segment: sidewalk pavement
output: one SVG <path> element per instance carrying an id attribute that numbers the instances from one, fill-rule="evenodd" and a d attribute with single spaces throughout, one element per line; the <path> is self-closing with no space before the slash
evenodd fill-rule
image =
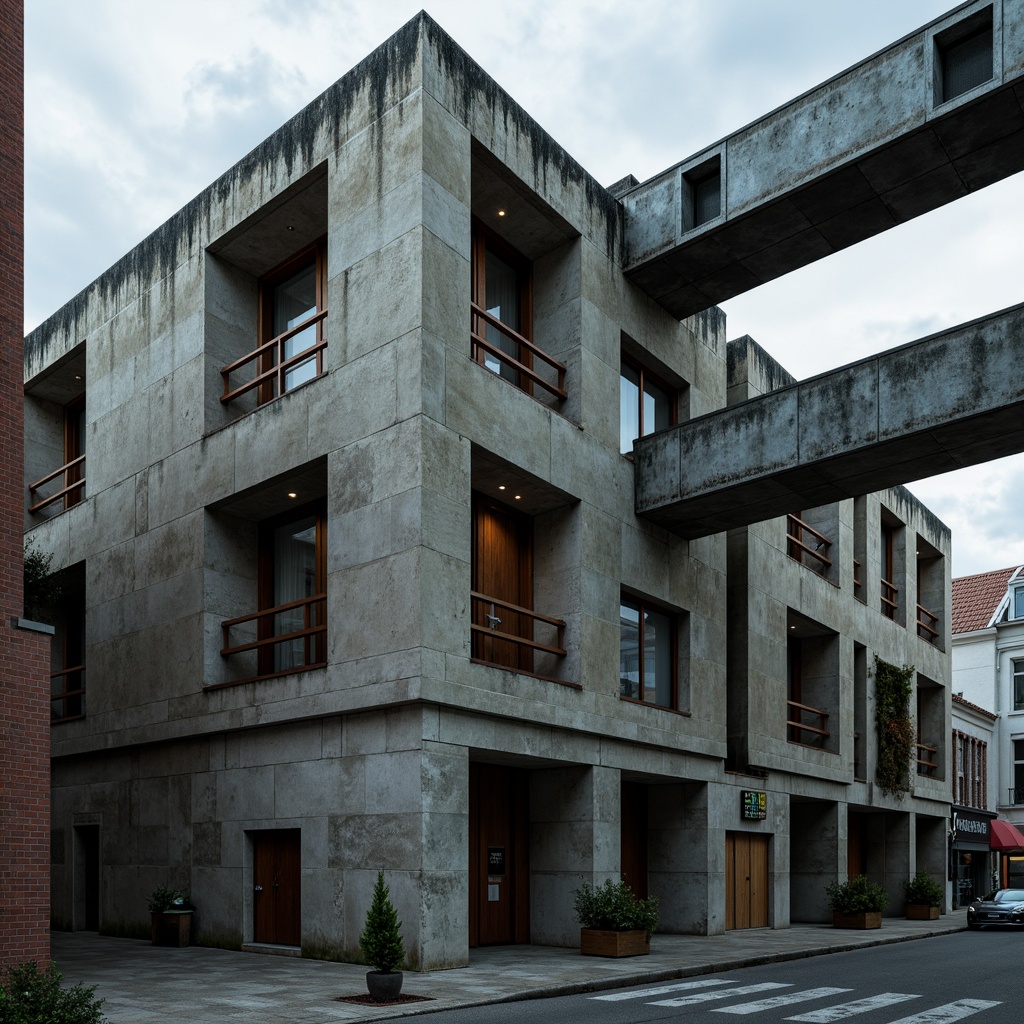
<path id="1" fill-rule="evenodd" d="M 428 1001 L 377 1007 L 337 1001 L 339 996 L 365 994 L 365 966 L 199 947 L 165 948 L 137 940 L 111 938 L 85 932 L 52 932 L 52 955 L 67 984 L 95 985 L 108 1021 L 136 1024 L 186 1021 L 190 1024 L 334 1024 L 351 1021 L 371 1021 L 514 1000 L 562 995 L 654 982 L 956 932 L 966 928 L 966 912 L 959 909 L 931 922 L 885 918 L 881 929 L 870 931 L 839 930 L 826 925 L 799 924 L 780 930 L 761 929 L 734 931 L 718 936 L 654 935 L 650 956 L 614 960 L 582 956 L 574 949 L 538 946 L 506 946 L 471 950 L 469 966 L 445 971 L 406 973 L 403 993 L 431 997 Z"/>

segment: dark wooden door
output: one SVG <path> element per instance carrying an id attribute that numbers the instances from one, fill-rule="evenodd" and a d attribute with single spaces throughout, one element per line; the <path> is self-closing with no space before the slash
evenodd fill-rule
<path id="1" fill-rule="evenodd" d="M 470 946 L 529 942 L 528 793 L 528 776 L 525 770 L 502 766 L 470 763 L 470 787 Z"/>
<path id="2" fill-rule="evenodd" d="M 253 913 L 255 942 L 279 945 L 297 946 L 301 945 L 300 829 L 258 831 L 253 833 L 253 878 L 254 888 Z"/>
<path id="3" fill-rule="evenodd" d="M 532 671 L 533 660 L 531 648 L 500 639 L 502 634 L 533 639 L 532 618 L 503 605 L 511 605 L 527 609 L 532 609 L 531 527 L 530 518 L 480 495 L 475 495 L 473 505 L 473 592 L 501 603 L 495 604 L 483 599 L 473 600 L 473 623 L 486 629 L 486 633 L 473 632 L 473 657 L 493 664 Z"/>
<path id="4" fill-rule="evenodd" d="M 620 816 L 621 830 L 621 875 L 637 896 L 646 899 L 649 894 L 648 889 L 648 788 L 643 784 L 624 781 L 621 785 L 621 812 Z"/>
<path id="5" fill-rule="evenodd" d="M 767 927 L 769 923 L 768 836 L 749 833 L 727 832 L 726 837 L 726 929 L 738 929 Z"/>

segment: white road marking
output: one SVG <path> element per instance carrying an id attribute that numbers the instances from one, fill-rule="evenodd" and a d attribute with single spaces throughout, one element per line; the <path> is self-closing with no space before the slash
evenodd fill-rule
<path id="1" fill-rule="evenodd" d="M 946 1024 L 963 1019 L 980 1011 L 1000 1005 L 1000 1001 L 993 1001 L 974 999 L 961 999 L 921 1013 L 892 1022 L 892 1024 Z"/>
<path id="2" fill-rule="evenodd" d="M 654 988 L 632 991 L 621 991 L 590 997 L 594 999 L 608 1001 L 617 1001 L 652 997 L 682 990 L 713 987 L 730 984 L 724 980 L 716 979 L 701 979 L 690 981 L 675 983 Z"/>
<path id="3" fill-rule="evenodd" d="M 697 1004 L 703 1002 L 783 988 L 793 987 L 791 983 L 764 982 L 712 992 L 695 993 L 690 995 L 668 1000 L 653 1001 L 648 1005 L 675 1007 Z"/>
<path id="4" fill-rule="evenodd" d="M 887 992 L 872 996 L 786 1018 L 785 1020 L 805 1022 L 809 1024 L 829 1024 L 859 1014 L 920 997 L 919 995 Z"/>
<path id="5" fill-rule="evenodd" d="M 828 987 L 820 987 L 781 995 L 728 1007 L 716 1008 L 713 1012 L 737 1014 L 748 1014 L 777 1008 L 800 1002 L 809 1001 L 852 991 L 848 988 Z"/>

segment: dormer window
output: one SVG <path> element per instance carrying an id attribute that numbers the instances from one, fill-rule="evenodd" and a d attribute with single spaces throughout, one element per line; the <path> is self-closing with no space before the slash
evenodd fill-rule
<path id="1" fill-rule="evenodd" d="M 1024 585 L 1016 587 L 1013 594 L 1012 611 L 1012 617 L 1015 619 L 1024 619 Z"/>

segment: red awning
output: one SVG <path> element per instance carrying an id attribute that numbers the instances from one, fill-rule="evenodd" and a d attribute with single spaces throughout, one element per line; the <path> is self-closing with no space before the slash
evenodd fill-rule
<path id="1" fill-rule="evenodd" d="M 1015 851 L 1024 851 L 1024 835 L 1013 825 L 1008 822 L 993 818 L 990 822 L 990 849 L 998 851 L 1010 852 Z"/>

